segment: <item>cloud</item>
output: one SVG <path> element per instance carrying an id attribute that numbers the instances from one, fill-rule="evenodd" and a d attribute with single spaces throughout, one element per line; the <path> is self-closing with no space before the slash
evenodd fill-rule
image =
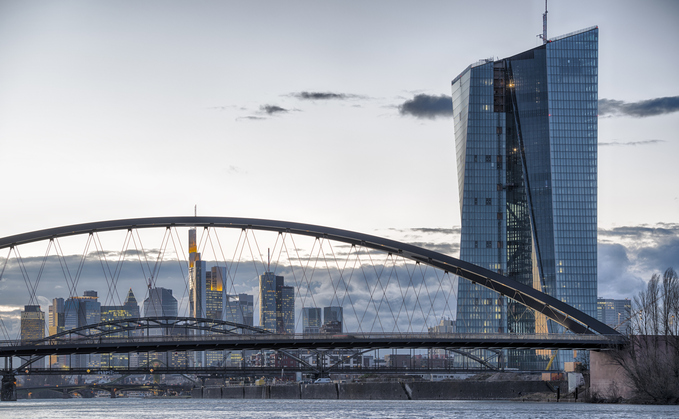
<path id="1" fill-rule="evenodd" d="M 656 144 L 665 142 L 665 140 L 652 139 L 650 140 L 646 140 L 626 142 L 621 142 L 616 140 L 609 142 L 599 142 L 598 145 L 601 146 L 632 146 L 643 145 Z"/>
<path id="2" fill-rule="evenodd" d="M 679 224 L 659 223 L 652 226 L 645 225 L 616 227 L 611 229 L 599 229 L 598 260 L 599 296 L 605 298 L 631 298 L 644 288 L 646 282 L 655 273 L 663 272 L 668 267 L 676 268 L 679 261 Z"/>
<path id="3" fill-rule="evenodd" d="M 598 243 L 598 296 L 605 298 L 612 298 L 619 299 L 630 298 L 643 289 L 645 285 L 643 280 L 632 272 L 632 263 L 628 256 L 628 249 L 621 244 Z"/>
<path id="4" fill-rule="evenodd" d="M 315 92 L 303 91 L 289 94 L 291 96 L 301 100 L 341 100 L 356 99 L 365 98 L 365 96 L 360 95 L 343 93 L 327 92 Z"/>
<path id="5" fill-rule="evenodd" d="M 610 99 L 599 99 L 599 116 L 613 115 L 630 116 L 640 118 L 660 115 L 679 111 L 679 96 L 672 96 L 652 99 L 629 103 L 623 101 Z"/>
<path id="6" fill-rule="evenodd" d="M 444 95 L 436 96 L 424 94 L 418 94 L 411 99 L 407 100 L 402 104 L 398 106 L 399 111 L 401 115 L 409 115 L 418 118 L 434 119 L 438 117 L 452 117 L 453 113 L 451 97 Z"/>
<path id="7" fill-rule="evenodd" d="M 266 120 L 267 118 L 265 117 L 249 115 L 249 116 L 240 117 L 236 118 L 237 122 L 239 120 Z"/>
<path id="8" fill-rule="evenodd" d="M 281 113 L 285 113 L 289 112 L 289 110 L 275 105 L 262 105 L 259 110 L 269 115 L 271 115 Z"/>

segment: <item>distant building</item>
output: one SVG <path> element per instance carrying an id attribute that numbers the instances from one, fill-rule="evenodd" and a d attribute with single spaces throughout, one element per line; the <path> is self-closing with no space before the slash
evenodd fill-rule
<path id="1" fill-rule="evenodd" d="M 139 318 L 139 307 L 133 292 L 130 287 L 125 301 L 123 305 L 117 306 L 101 306 L 101 322 L 113 322 L 124 319 Z M 131 365 L 128 353 L 103 353 L 100 360 L 102 367 L 123 368 L 137 365 Z M 126 337 L 129 335 L 125 332 L 116 332 L 108 335 L 110 337 Z M 119 327 L 113 324 L 108 326 L 102 326 L 106 330 L 115 330 Z"/>
<path id="2" fill-rule="evenodd" d="M 322 324 L 322 315 L 321 308 L 313 307 L 303 307 L 302 310 L 302 329 L 304 334 L 316 334 L 320 333 L 320 329 Z"/>
<path id="3" fill-rule="evenodd" d="M 259 312 L 260 316 L 260 327 L 275 333 L 286 334 L 290 334 L 294 333 L 294 287 L 285 286 L 283 276 L 277 276 L 272 272 L 266 272 L 259 277 L 260 308 Z"/>
<path id="4" fill-rule="evenodd" d="M 597 298 L 597 320 L 617 330 L 622 333 L 626 332 L 629 325 L 629 321 L 631 313 L 631 301 L 628 299 L 611 299 Z"/>
<path id="5" fill-rule="evenodd" d="M 194 318 L 206 318 L 206 263 L 201 260 L 201 254 L 197 252 L 196 233 L 196 229 L 189 229 L 189 308 L 190 316 Z"/>
<path id="6" fill-rule="evenodd" d="M 97 291 L 84 291 L 84 295 L 80 297 L 77 296 L 68 298 L 65 302 L 64 307 L 64 330 L 70 330 L 90 325 L 101 323 L 101 305 L 98 301 Z M 77 368 L 96 367 L 100 365 L 100 360 L 101 356 L 98 354 L 86 354 L 82 355 L 75 355 L 69 358 L 71 368 Z"/>
<path id="7" fill-rule="evenodd" d="M 332 321 L 324 322 L 320 330 L 321 335 L 322 334 L 341 334 L 342 332 L 342 323 L 337 321 L 331 320 Z"/>
<path id="8" fill-rule="evenodd" d="M 51 305 L 48 308 L 48 334 L 51 336 L 63 332 L 65 329 L 64 298 L 54 298 Z M 68 355 L 51 355 L 49 358 L 49 365 L 55 367 L 62 367 L 68 364 Z"/>
<path id="9" fill-rule="evenodd" d="M 45 337 L 45 314 L 39 305 L 26 305 L 21 313 L 21 341 L 32 341 L 42 339 Z"/>
<path id="10" fill-rule="evenodd" d="M 48 325 L 48 332 L 50 336 L 51 336 L 64 331 L 65 322 L 64 309 L 64 298 L 55 298 L 52 302 L 48 309 L 49 314 Z"/>
<path id="11" fill-rule="evenodd" d="M 177 300 L 173 295 L 173 290 L 160 287 L 153 287 L 148 290 L 148 297 L 144 300 L 143 307 L 143 313 L 144 317 L 154 318 L 165 317 L 178 317 L 178 304 Z M 188 355 L 184 350 L 164 353 L 154 353 L 148 358 L 152 360 L 157 359 L 163 364 L 173 367 L 183 367 L 188 365 Z M 170 327 L 166 329 L 152 329 L 147 332 L 153 336 L 170 336 L 177 332 L 173 331 Z M 146 364 L 147 361 L 142 354 L 141 364 Z"/>
<path id="12" fill-rule="evenodd" d="M 45 314 L 39 305 L 26 305 L 21 313 L 21 322 L 20 326 L 21 330 L 21 342 L 41 340 L 45 337 Z M 31 364 L 31 368 L 43 368 L 45 364 L 45 360 L 39 360 Z"/>
<path id="13" fill-rule="evenodd" d="M 206 272 L 205 284 L 206 294 L 205 306 L 206 314 L 206 318 L 220 320 L 224 319 L 224 315 L 226 299 L 225 290 L 226 272 L 226 268 L 214 266 L 210 270 Z"/>
<path id="14" fill-rule="evenodd" d="M 227 301 L 225 315 L 225 320 L 234 323 L 250 326 L 254 326 L 253 319 L 254 309 L 253 296 L 248 294 L 239 294 L 237 295 L 231 295 L 227 296 Z"/>
<path id="15" fill-rule="evenodd" d="M 456 329 L 456 321 L 449 319 L 441 319 L 439 325 L 432 327 L 428 327 L 428 332 L 434 334 L 444 334 L 455 333 Z"/>
<path id="16" fill-rule="evenodd" d="M 323 312 L 323 324 L 326 325 L 332 322 L 336 322 L 339 323 L 339 331 L 334 333 L 342 333 L 344 328 L 343 327 L 343 308 L 338 306 L 330 306 L 328 307 L 324 307 Z M 336 328 L 336 325 L 332 326 Z"/>
<path id="17" fill-rule="evenodd" d="M 143 309 L 144 317 L 178 317 L 178 305 L 177 300 L 173 296 L 172 290 L 160 287 L 149 288 L 149 296 L 143 301 Z"/>

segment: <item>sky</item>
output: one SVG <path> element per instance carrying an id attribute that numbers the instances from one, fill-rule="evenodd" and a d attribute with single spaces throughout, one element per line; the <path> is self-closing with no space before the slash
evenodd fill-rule
<path id="1" fill-rule="evenodd" d="M 504 58 L 541 44 L 543 1 L 192 1 L 0 1 L 0 171 L 5 192 L 0 214 L 0 237 L 57 226 L 109 219 L 174 215 L 208 215 L 277 219 L 336 227 L 416 243 L 457 257 L 460 219 L 452 119 L 448 108 L 451 80 L 472 63 L 486 57 Z M 599 26 L 599 296 L 610 298 L 633 297 L 653 273 L 679 266 L 679 140 L 679 89 L 677 43 L 679 36 L 679 3 L 672 1 L 550 1 L 548 17 L 548 38 L 593 26 Z"/>

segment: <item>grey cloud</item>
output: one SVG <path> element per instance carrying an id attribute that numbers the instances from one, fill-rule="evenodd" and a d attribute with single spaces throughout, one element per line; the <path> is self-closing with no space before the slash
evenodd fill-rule
<path id="1" fill-rule="evenodd" d="M 601 146 L 632 146 L 643 145 L 656 144 L 665 142 L 664 140 L 653 139 L 649 140 L 646 140 L 626 142 L 621 142 L 616 140 L 609 142 L 599 142 L 598 145 Z"/>
<path id="2" fill-rule="evenodd" d="M 291 93 L 290 96 L 294 97 L 301 100 L 343 100 L 364 98 L 364 96 L 353 94 L 342 93 L 328 92 L 315 92 L 304 91 L 300 92 Z"/>
<path id="3" fill-rule="evenodd" d="M 635 295 L 645 287 L 644 281 L 639 277 L 630 272 L 632 265 L 628 256 L 628 249 L 624 246 L 620 244 L 615 244 L 599 243 L 598 248 L 598 295 L 605 298 L 614 298 L 619 299 L 630 298 Z"/>
<path id="4" fill-rule="evenodd" d="M 279 113 L 285 113 L 289 112 L 289 110 L 275 105 L 262 105 L 260 108 L 261 111 L 269 115 L 271 115 Z"/>
<path id="5" fill-rule="evenodd" d="M 651 236 L 655 237 L 664 236 L 670 236 L 679 235 L 679 224 L 667 223 L 659 223 L 655 226 L 648 226 L 644 225 L 636 226 L 629 226 L 615 227 L 611 229 L 599 229 L 598 232 L 599 237 L 605 237 L 609 239 L 629 239 L 629 238 L 637 240 Z"/>
<path id="6" fill-rule="evenodd" d="M 667 223 L 659 223 L 652 226 L 645 225 L 635 226 L 623 226 L 610 229 L 599 229 L 598 260 L 599 296 L 606 298 L 631 298 L 645 287 L 645 283 L 654 273 L 663 272 L 666 268 L 679 266 L 679 224 Z"/>
<path id="7" fill-rule="evenodd" d="M 428 228 L 424 227 L 426 228 L 411 228 L 410 230 L 412 231 L 424 233 L 430 233 L 451 234 L 459 234 L 461 233 L 461 229 L 460 227 L 448 228 Z"/>
<path id="8" fill-rule="evenodd" d="M 460 247 L 458 243 L 446 243 L 424 242 L 410 242 L 410 244 L 429 250 L 444 254 L 448 254 L 448 255 L 459 252 Z"/>
<path id="9" fill-rule="evenodd" d="M 599 99 L 599 116 L 614 115 L 630 116 L 640 118 L 660 115 L 679 111 L 679 96 L 667 97 L 657 98 L 629 103 L 623 101 L 610 99 Z"/>
<path id="10" fill-rule="evenodd" d="M 238 120 L 264 120 L 268 118 L 258 116 L 254 116 L 250 115 L 250 116 L 239 117 L 235 119 Z"/>
<path id="11" fill-rule="evenodd" d="M 453 113 L 451 97 L 444 95 L 436 96 L 424 94 L 419 94 L 398 106 L 400 114 L 413 116 L 417 118 L 434 119 L 438 117 L 452 117 Z"/>

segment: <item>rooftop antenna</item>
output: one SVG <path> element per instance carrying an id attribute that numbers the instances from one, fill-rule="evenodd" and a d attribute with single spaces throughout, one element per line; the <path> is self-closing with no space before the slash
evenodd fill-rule
<path id="1" fill-rule="evenodd" d="M 270 272 L 270 248 L 267 249 L 268 257 L 267 268 L 267 272 Z"/>
<path id="2" fill-rule="evenodd" d="M 543 40 L 543 44 L 545 44 L 548 42 L 547 33 L 547 12 L 548 14 L 547 5 L 547 0 L 545 0 L 545 11 L 543 15 L 543 31 L 542 35 L 536 35 Z"/>
<path id="3" fill-rule="evenodd" d="M 194 217 L 197 217 L 197 205 L 198 204 L 194 205 Z"/>

